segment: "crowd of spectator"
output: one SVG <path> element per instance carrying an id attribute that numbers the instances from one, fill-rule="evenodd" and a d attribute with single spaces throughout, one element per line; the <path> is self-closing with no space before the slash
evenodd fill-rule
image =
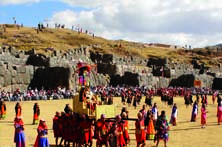
<path id="1" fill-rule="evenodd" d="M 150 91 L 151 90 L 153 91 L 153 95 L 159 95 L 159 91 L 163 90 L 168 91 L 174 91 L 175 95 L 179 95 L 181 96 L 189 90 L 191 94 L 196 95 L 196 93 L 202 94 L 203 93 L 210 95 L 215 92 L 209 88 L 194 88 L 174 87 L 162 88 L 154 89 L 156 88 L 149 89 L 145 86 L 137 87 L 121 86 L 123 87 L 117 86 L 118 87 L 106 86 L 95 86 L 97 87 L 92 87 L 90 88 L 92 93 L 101 97 L 103 96 L 106 97 L 120 97 L 122 92 L 127 92 L 130 88 L 130 91 L 135 92 L 139 90 L 143 96 L 145 95 L 146 91 Z M 18 87 L 14 92 L 9 92 L 2 90 L 0 93 L 0 99 L 4 99 L 6 101 L 21 101 L 40 100 L 61 99 L 70 99 L 74 95 L 77 90 L 77 87 L 73 90 L 67 90 L 64 88 L 58 88 L 54 90 L 51 89 L 47 90 L 43 90 L 45 89 L 38 90 L 37 88 L 33 89 L 29 88 L 28 90 L 21 91 Z"/>
<path id="2" fill-rule="evenodd" d="M 28 90 L 21 91 L 18 87 L 14 92 L 7 92 L 3 90 L 1 91 L 0 95 L 0 99 L 4 99 L 6 101 L 23 101 L 38 100 L 42 100 L 59 99 L 70 99 L 73 95 L 74 94 L 73 90 L 66 90 L 64 87 L 63 89 L 59 88 L 54 90 L 48 89 L 50 90 L 43 90 L 45 89 L 38 90 L 36 87 L 33 91 L 30 87 Z"/>

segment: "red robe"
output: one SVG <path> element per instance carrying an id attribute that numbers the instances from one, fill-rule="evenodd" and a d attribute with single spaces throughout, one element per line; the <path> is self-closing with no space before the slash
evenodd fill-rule
<path id="1" fill-rule="evenodd" d="M 123 130 L 124 132 L 124 127 L 123 123 L 118 123 L 117 126 L 117 145 L 121 147 L 125 146 L 126 144 L 124 139 Z"/>
<path id="2" fill-rule="evenodd" d="M 127 144 L 130 142 L 129 131 L 129 127 L 127 119 L 124 124 L 124 130 L 123 134 L 126 145 Z"/>
<path id="3" fill-rule="evenodd" d="M 101 122 L 100 120 L 97 124 L 97 144 L 100 145 L 105 144 L 107 142 L 108 132 L 108 124 L 105 122 Z"/>
<path id="4" fill-rule="evenodd" d="M 63 131 L 63 136 L 65 140 L 69 140 L 69 124 L 68 120 L 69 122 L 68 116 L 65 116 L 63 124 L 63 129 L 62 127 Z"/>
<path id="5" fill-rule="evenodd" d="M 39 108 L 36 108 L 33 115 L 33 120 L 39 120 L 40 110 Z"/>
<path id="6" fill-rule="evenodd" d="M 92 142 L 92 132 L 91 131 L 92 125 L 91 121 L 87 120 L 85 120 L 80 123 L 80 127 L 82 131 L 81 143 L 84 144 L 89 144 L 87 143 Z"/>
<path id="7" fill-rule="evenodd" d="M 72 137 L 73 133 L 72 135 L 72 129 L 70 129 L 72 126 L 72 117 L 71 116 L 67 116 L 67 129 L 68 127 L 67 134 L 67 139 L 70 141 L 74 140 L 73 139 L 73 135 Z"/>
<path id="8" fill-rule="evenodd" d="M 71 125 L 72 139 L 73 142 L 75 142 L 78 135 L 79 135 L 76 130 L 77 130 L 77 126 L 78 128 L 77 124 L 77 120 L 74 118 L 73 120 L 72 118 Z"/>
<path id="9" fill-rule="evenodd" d="M 66 122 L 66 116 L 64 115 L 62 115 L 59 121 L 61 132 L 62 138 L 64 138 L 64 140 L 66 135 L 65 130 L 65 125 L 68 125 L 64 122 Z"/>
<path id="10" fill-rule="evenodd" d="M 56 138 L 57 137 L 61 137 L 62 136 L 61 133 L 59 122 L 59 117 L 57 116 L 56 115 L 53 119 L 53 129 L 54 137 Z"/>
<path id="11" fill-rule="evenodd" d="M 4 104 L 2 104 L 0 110 L 1 108 L 0 113 L 0 120 L 1 118 L 2 117 L 4 117 L 2 116 L 6 114 L 6 105 Z"/>
<path id="12" fill-rule="evenodd" d="M 143 120 L 138 120 L 135 122 L 136 132 L 136 138 L 137 144 L 145 143 L 146 139 L 146 134 L 144 128 L 144 120 L 142 119 Z"/>
<path id="13" fill-rule="evenodd" d="M 20 117 L 21 115 L 21 111 L 22 111 L 21 107 L 18 107 L 16 111 L 16 117 Z"/>

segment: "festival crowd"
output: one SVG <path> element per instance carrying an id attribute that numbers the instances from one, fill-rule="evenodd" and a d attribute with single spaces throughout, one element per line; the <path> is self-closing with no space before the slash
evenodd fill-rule
<path id="1" fill-rule="evenodd" d="M 36 88 L 32 90 L 30 87 L 28 90 L 21 91 L 18 87 L 14 92 L 7 92 L 3 90 L 1 91 L 0 95 L 0 99 L 4 99 L 6 101 L 20 101 L 41 100 L 58 99 L 65 99 L 72 98 L 74 91 L 72 90 L 65 90 L 67 89 L 63 88 L 64 89 L 58 88 L 54 90 L 50 90 L 52 89 L 47 90 L 47 91 L 42 88 L 43 89 L 39 90 Z"/>
<path id="2" fill-rule="evenodd" d="M 219 126 L 222 122 L 222 99 L 218 91 L 213 91 L 209 89 L 198 89 L 172 88 L 148 89 L 144 87 L 124 88 L 103 87 L 99 86 L 91 89 L 95 93 L 101 96 L 101 101 L 105 104 L 112 104 L 113 96 L 120 96 L 123 106 L 127 103 L 129 107 L 132 105 L 136 108 L 141 102 L 142 96 L 145 96 L 145 104 L 138 113 L 136 120 L 129 117 L 129 111 L 124 107 L 120 113 L 113 118 L 106 118 L 105 114 L 102 114 L 99 120 L 95 120 L 87 115 L 80 115 L 72 111 L 71 107 L 67 104 L 62 112 L 56 112 L 56 113 L 53 119 L 53 129 L 56 145 L 60 146 L 64 145 L 68 147 L 72 144 L 77 147 L 84 146 L 93 146 L 93 139 L 96 139 L 96 146 L 100 147 L 103 145 L 111 147 L 121 147 L 129 145 L 131 139 L 129 133 L 129 129 L 135 128 L 135 134 L 137 147 L 144 146 L 146 145 L 146 140 L 152 140 L 156 143 L 156 147 L 162 139 L 165 147 L 169 138 L 169 131 L 170 129 L 169 124 L 173 126 L 177 126 L 177 117 L 178 113 L 177 106 L 174 102 L 174 97 L 178 95 L 184 97 L 184 104 L 187 106 L 192 105 L 191 122 L 195 122 L 199 113 L 198 106 L 201 102 L 201 108 L 200 112 L 201 118 L 201 128 L 205 128 L 206 125 L 208 100 L 209 94 L 213 94 L 211 96 L 213 104 L 217 101 L 217 121 Z M 48 127 L 46 121 L 43 119 L 39 119 L 40 113 L 40 106 L 36 102 L 33 107 L 33 126 L 38 124 L 37 131 L 37 135 L 34 147 L 48 147 L 49 144 L 47 136 L 48 132 Z M 14 120 L 15 133 L 14 140 L 16 147 L 25 147 L 25 130 L 24 123 L 22 119 L 22 106 L 18 101 L 15 107 L 16 116 Z M 169 121 L 166 115 L 165 111 L 158 112 L 157 102 L 153 104 L 153 95 L 157 95 L 161 97 L 161 102 L 173 107 Z M 6 105 L 3 99 L 1 99 L 0 106 L 0 119 L 5 119 L 6 115 Z M 82 91 L 80 101 L 84 102 L 88 99 L 87 92 L 91 88 L 87 87 Z M 135 126 L 129 126 L 129 121 L 135 121 Z M 91 98 L 96 102 L 96 96 Z M 95 110 L 96 105 L 94 105 Z"/>

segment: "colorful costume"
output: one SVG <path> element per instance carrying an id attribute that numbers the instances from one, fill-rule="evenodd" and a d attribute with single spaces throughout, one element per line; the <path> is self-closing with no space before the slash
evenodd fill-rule
<path id="1" fill-rule="evenodd" d="M 21 118 L 20 117 L 16 117 L 14 121 L 15 130 L 14 141 L 16 143 L 16 147 L 25 147 L 25 139 L 24 128 L 24 124 Z"/>
<path id="2" fill-rule="evenodd" d="M 19 103 L 17 103 L 15 107 L 16 118 L 17 117 L 21 117 L 22 109 Z"/>
<path id="3" fill-rule="evenodd" d="M 153 119 L 156 123 L 156 121 L 158 117 L 158 110 L 155 104 L 152 108 Z"/>
<path id="4" fill-rule="evenodd" d="M 146 127 L 147 125 L 146 139 L 147 140 L 154 140 L 155 134 L 155 130 L 153 122 L 152 114 L 149 112 L 148 114 L 147 112 L 146 124 L 147 122 Z"/>
<path id="5" fill-rule="evenodd" d="M 49 144 L 47 136 L 48 132 L 48 128 L 44 120 L 40 120 L 39 127 L 38 125 L 37 132 L 38 134 L 35 142 L 34 147 L 49 147 Z"/>
<path id="6" fill-rule="evenodd" d="M 168 133 L 169 127 L 167 120 L 161 117 L 158 117 L 157 124 L 156 122 L 157 137 L 158 140 L 163 140 L 168 141 L 169 137 Z"/>
<path id="7" fill-rule="evenodd" d="M 177 107 L 175 106 L 173 106 L 171 115 L 170 124 L 173 124 L 171 125 L 176 126 L 177 118 Z"/>
<path id="8" fill-rule="evenodd" d="M 193 104 L 193 107 L 191 117 L 191 122 L 195 122 L 197 118 L 198 112 L 198 106 L 196 102 Z"/>
<path id="9" fill-rule="evenodd" d="M 218 120 L 218 124 L 222 123 L 222 100 L 219 95 L 217 102 L 218 102 L 217 114 Z"/>
<path id="10" fill-rule="evenodd" d="M 207 118 L 206 114 L 207 110 L 206 112 L 206 108 L 202 107 L 201 110 L 201 125 L 205 125 L 206 123 L 206 116 Z"/>
<path id="11" fill-rule="evenodd" d="M 38 104 L 36 102 L 33 108 L 34 113 L 33 116 L 33 124 L 36 124 L 37 125 L 39 121 L 40 109 Z"/>
<path id="12" fill-rule="evenodd" d="M 6 117 L 6 105 L 3 101 L 0 105 L 0 120 L 3 119 L 7 118 Z"/>

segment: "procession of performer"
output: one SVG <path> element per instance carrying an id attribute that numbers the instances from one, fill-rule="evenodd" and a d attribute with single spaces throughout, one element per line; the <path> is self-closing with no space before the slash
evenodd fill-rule
<path id="1" fill-rule="evenodd" d="M 170 117 L 170 121 L 168 122 L 165 111 L 161 111 L 160 116 L 156 102 L 150 108 L 150 100 L 147 106 L 146 102 L 139 111 L 137 116 L 138 118 L 134 120 L 130 119 L 129 115 L 129 111 L 124 107 L 120 115 L 117 115 L 114 119 L 106 118 L 105 114 L 101 115 L 100 120 L 91 119 L 86 115 L 80 115 L 72 111 L 72 110 L 68 103 L 65 107 L 64 112 L 56 112 L 56 113 L 53 119 L 53 131 L 55 139 L 55 145 L 62 145 L 69 146 L 72 144 L 75 146 L 93 146 L 93 139 L 96 139 L 96 146 L 99 147 L 103 145 L 108 146 L 116 146 L 121 147 L 129 145 L 131 139 L 129 135 L 129 130 L 134 128 L 133 126 L 129 126 L 129 121 L 135 121 L 135 135 L 137 146 L 145 146 L 149 140 L 153 140 L 156 144 L 157 147 L 159 143 L 162 139 L 165 146 L 169 138 L 169 133 L 170 129 L 169 124 L 173 126 L 178 125 L 177 121 L 178 115 L 178 109 L 177 104 L 174 104 L 172 108 L 172 112 Z M 49 142 L 47 137 L 48 131 L 48 127 L 45 120 L 41 119 L 39 122 L 40 109 L 38 103 L 35 103 L 33 109 L 33 122 L 35 125 L 38 120 L 37 135 L 36 140 L 34 146 L 36 147 L 40 146 L 49 147 Z M 15 121 L 14 119 L 15 134 L 14 141 L 18 147 L 24 147 L 26 140 L 25 141 L 24 123 L 22 119 L 22 106 L 18 101 L 15 106 Z M 200 124 L 201 128 L 205 128 L 207 123 L 207 106 L 208 102 L 207 99 L 207 95 L 203 94 L 199 97 L 199 102 L 201 102 L 200 115 Z M 221 97 L 218 93 L 216 96 L 217 104 L 218 102 L 217 108 L 218 126 L 222 121 L 222 101 Z M 191 121 L 196 121 L 199 113 L 197 99 L 193 104 L 191 116 Z M 6 104 L 1 100 L 1 115 L 5 114 L 6 108 Z M 186 96 L 189 96 L 189 92 L 183 94 Z M 147 92 L 148 96 L 153 96 L 148 92 Z M 164 95 L 167 96 L 167 92 L 164 92 Z M 188 98 L 189 103 L 191 99 Z M 123 99 L 121 96 L 121 101 Z M 147 98 L 145 95 L 145 99 Z"/>

